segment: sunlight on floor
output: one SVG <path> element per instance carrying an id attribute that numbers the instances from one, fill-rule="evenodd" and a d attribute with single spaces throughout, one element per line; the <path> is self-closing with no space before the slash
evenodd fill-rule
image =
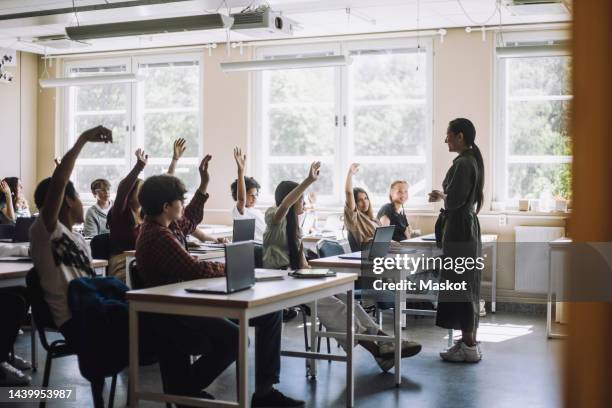
<path id="1" fill-rule="evenodd" d="M 478 341 L 496 343 L 527 335 L 533 332 L 532 325 L 495 324 L 492 323 L 480 323 L 478 331 Z M 453 334 L 454 339 L 458 339 L 461 338 L 461 331 L 454 331 Z M 448 335 L 443 338 L 448 340 Z"/>

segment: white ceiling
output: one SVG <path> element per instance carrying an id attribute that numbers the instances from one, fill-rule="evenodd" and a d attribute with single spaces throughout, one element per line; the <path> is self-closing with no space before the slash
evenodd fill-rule
<path id="1" fill-rule="evenodd" d="M 500 13 L 496 11 L 496 0 L 280 0 L 188 0 L 163 4 L 154 4 L 77 13 L 78 21 L 81 25 L 168 17 L 216 12 L 227 13 L 229 7 L 231 12 L 238 12 L 250 4 L 269 4 L 272 9 L 297 22 L 300 28 L 294 32 L 294 37 L 302 37 L 424 29 L 431 29 L 487 25 L 499 25 Z M 45 49 L 32 43 L 34 37 L 65 34 L 65 27 L 78 24 L 75 14 L 69 11 L 62 14 L 5 20 L 0 20 L 0 47 L 12 48 L 39 53 L 60 53 L 144 48 L 226 41 L 226 33 L 222 30 L 168 34 L 88 41 L 89 46 L 72 50 Z M 68 8 L 72 9 L 72 0 L 0 0 L 0 17 L 4 15 Z M 514 9 L 501 5 L 501 23 L 505 25 L 516 24 L 560 22 L 570 21 L 571 17 L 568 13 L 547 13 L 538 10 L 533 14 L 516 14 Z M 127 2 L 131 0 L 75 0 L 77 7 Z M 259 40 L 236 32 L 231 32 L 230 41 L 242 41 Z M 417 27 L 417 5 L 419 10 L 419 22 Z M 148 3 L 156 3 L 160 0 L 152 0 Z"/>

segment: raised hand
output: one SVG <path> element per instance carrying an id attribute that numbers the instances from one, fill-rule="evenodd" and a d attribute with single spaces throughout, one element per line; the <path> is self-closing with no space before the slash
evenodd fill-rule
<path id="1" fill-rule="evenodd" d="M 61 159 L 57 157 L 55 158 L 53 159 L 55 160 L 53 160 L 56 167 L 59 166 L 60 162 L 61 164 Z"/>
<path id="2" fill-rule="evenodd" d="M 352 163 L 349 168 L 349 175 L 350 173 L 353 177 L 359 170 L 359 164 L 357 163 Z"/>
<path id="3" fill-rule="evenodd" d="M 238 169 L 238 170 L 243 172 L 245 168 L 246 158 L 246 154 L 242 155 L 242 151 L 239 147 L 235 147 L 234 150 L 234 158 L 236 162 Z"/>
<path id="4" fill-rule="evenodd" d="M 209 182 L 210 178 L 209 171 L 208 173 L 209 162 L 211 161 L 212 157 L 211 155 L 206 155 L 202 160 L 200 164 L 198 169 L 200 176 L 201 181 L 201 185 L 204 189 L 205 190 Z"/>
<path id="5" fill-rule="evenodd" d="M 93 128 L 87 130 L 82 133 L 80 137 L 85 139 L 86 142 L 95 142 L 112 143 L 113 140 L 112 135 L 112 131 L 100 125 Z"/>
<path id="6" fill-rule="evenodd" d="M 186 149 L 186 141 L 184 138 L 180 138 L 175 140 L 173 147 L 173 160 L 179 160 L 182 156 L 184 153 Z"/>
<path id="7" fill-rule="evenodd" d="M 144 153 L 146 152 L 144 150 L 139 148 L 139 149 L 136 150 L 135 155 L 138 161 L 139 162 L 144 164 L 145 165 L 147 164 L 148 160 L 148 155 Z"/>
<path id="8" fill-rule="evenodd" d="M 0 184 L 0 190 L 6 197 L 10 197 L 11 195 L 11 191 L 9 186 L 7 182 L 6 184 L 6 181 L 1 181 Z"/>
<path id="9" fill-rule="evenodd" d="M 317 162 L 313 162 L 310 167 L 309 174 L 307 178 L 311 181 L 315 181 L 319 178 L 321 164 L 318 160 Z"/>

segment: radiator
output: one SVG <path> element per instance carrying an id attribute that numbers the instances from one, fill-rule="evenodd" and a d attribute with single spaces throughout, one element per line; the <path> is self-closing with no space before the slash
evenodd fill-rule
<path id="1" fill-rule="evenodd" d="M 544 248 L 541 244 L 535 245 L 525 245 L 524 243 L 530 242 L 535 243 L 545 243 L 564 236 L 565 230 L 563 227 L 546 227 L 524 226 L 518 226 L 514 228 L 515 230 L 515 290 L 520 292 L 533 293 L 547 293 L 549 264 L 548 247 Z"/>

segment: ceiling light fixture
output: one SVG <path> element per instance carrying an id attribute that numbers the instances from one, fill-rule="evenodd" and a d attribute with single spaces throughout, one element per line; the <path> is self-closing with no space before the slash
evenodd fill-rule
<path id="1" fill-rule="evenodd" d="M 247 61 L 231 62 L 226 62 L 220 63 L 221 69 L 225 72 L 256 71 L 261 70 L 290 69 L 309 68 L 328 67 L 349 65 L 353 60 L 343 55 L 337 56 L 310 57 L 298 58 L 268 59 Z"/>
<path id="2" fill-rule="evenodd" d="M 62 78 L 51 78 L 39 79 L 39 84 L 41 88 L 49 88 L 75 86 L 94 85 L 117 83 L 127 83 L 136 82 L 144 80 L 144 76 L 139 76 L 135 74 L 111 74 L 109 75 L 97 75 Z"/>
<path id="3" fill-rule="evenodd" d="M 66 27 L 66 34 L 70 39 L 80 41 L 92 39 L 109 38 L 158 34 L 180 32 L 197 31 L 215 29 L 224 29 L 232 26 L 234 19 L 228 16 L 220 14 L 206 14 L 202 15 L 147 20 L 131 21 L 105 24 L 83 25 L 71 27 Z"/>

